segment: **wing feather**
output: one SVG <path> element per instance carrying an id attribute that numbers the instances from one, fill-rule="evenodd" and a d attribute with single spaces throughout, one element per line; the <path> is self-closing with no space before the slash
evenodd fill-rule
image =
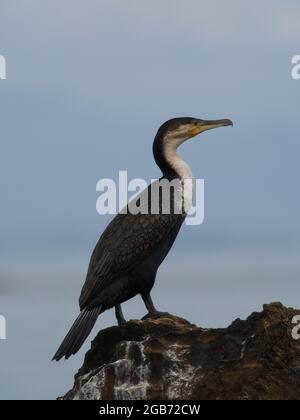
<path id="1" fill-rule="evenodd" d="M 82 309 L 90 302 L 104 289 L 117 279 L 131 270 L 144 258 L 148 256 L 153 252 L 160 242 L 171 230 L 178 222 L 182 215 L 168 214 L 128 214 L 118 214 L 107 227 L 98 242 L 92 255 L 88 270 L 87 277 L 80 296 L 80 305 Z"/>

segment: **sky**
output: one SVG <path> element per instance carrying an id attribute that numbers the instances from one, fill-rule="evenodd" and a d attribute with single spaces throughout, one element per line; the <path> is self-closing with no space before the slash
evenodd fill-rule
<path id="1" fill-rule="evenodd" d="M 299 54 L 300 21 L 300 3 L 295 0 L 254 0 L 249 4 L 235 0 L 97 1 L 59 0 L 0 0 L 0 55 L 6 56 L 7 80 L 0 80 L 0 187 L 1 191 L 0 246 L 0 314 L 7 319 L 7 341 L 0 340 L 0 399 L 54 399 L 68 390 L 89 344 L 70 362 L 55 365 L 49 361 L 78 312 L 77 300 L 93 247 L 111 217 L 98 215 L 96 211 L 96 182 L 102 178 L 117 179 L 119 170 L 127 170 L 129 177 L 150 180 L 160 175 L 152 157 L 152 141 L 160 124 L 172 117 L 190 116 L 206 119 L 231 118 L 235 128 L 215 130 L 205 133 L 182 146 L 180 154 L 192 167 L 194 175 L 205 180 L 205 220 L 202 226 L 184 226 L 172 252 L 161 269 L 154 291 L 154 296 L 162 308 L 206 327 L 224 327 L 238 317 L 245 317 L 265 303 L 275 300 L 296 307 L 299 289 L 300 211 L 299 186 L 299 108 L 300 82 L 291 79 L 292 57 Z M 143 317 L 145 309 L 136 299 L 123 307 L 127 317 Z M 110 311 L 98 320 L 98 329 L 114 324 L 114 315 Z M 183 297 L 182 278 L 189 282 Z"/>

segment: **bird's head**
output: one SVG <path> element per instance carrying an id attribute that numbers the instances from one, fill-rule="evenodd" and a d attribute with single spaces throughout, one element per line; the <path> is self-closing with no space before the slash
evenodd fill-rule
<path id="1" fill-rule="evenodd" d="M 172 165 L 172 161 L 176 156 L 176 149 L 187 140 L 205 131 L 220 127 L 233 126 L 232 121 L 228 119 L 214 120 L 204 120 L 188 117 L 183 118 L 177 118 L 166 121 L 159 129 L 155 138 L 153 145 L 153 149 L 154 159 L 163 172 L 169 170 Z"/>
<path id="2" fill-rule="evenodd" d="M 228 119 L 214 120 L 205 120 L 193 118 L 186 117 L 184 118 L 176 118 L 168 121 L 163 124 L 160 128 L 158 132 L 159 137 L 163 138 L 168 143 L 175 143 L 174 146 L 178 146 L 185 141 L 205 131 L 210 130 L 216 128 L 228 126 L 233 126 L 232 121 Z"/>

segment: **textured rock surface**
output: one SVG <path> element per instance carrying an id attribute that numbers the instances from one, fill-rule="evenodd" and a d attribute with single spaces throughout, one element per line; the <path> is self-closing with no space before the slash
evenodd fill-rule
<path id="1" fill-rule="evenodd" d="M 86 355 L 84 364 L 76 376 L 74 387 L 63 399 L 234 399 L 250 400 L 277 399 L 300 399 L 300 341 L 294 340 L 291 335 L 293 327 L 292 318 L 300 312 L 286 308 L 279 303 L 264 306 L 263 312 L 252 314 L 246 321 L 236 320 L 227 329 L 201 329 L 180 318 L 173 316 L 157 319 L 149 319 L 145 321 L 132 321 L 120 327 L 114 327 L 101 331 L 93 342 L 91 349 Z"/>

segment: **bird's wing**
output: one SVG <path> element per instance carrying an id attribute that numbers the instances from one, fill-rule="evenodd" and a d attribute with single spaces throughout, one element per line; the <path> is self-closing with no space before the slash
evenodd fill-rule
<path id="1" fill-rule="evenodd" d="M 80 305 L 82 309 L 87 305 L 104 289 L 111 284 L 114 280 L 119 278 L 133 268 L 144 258 L 150 255 L 155 249 L 160 242 L 182 218 L 182 215 L 170 214 L 128 214 L 118 214 L 108 226 L 100 238 L 92 255 L 87 275 L 86 281 L 83 287 L 80 298 Z"/>

